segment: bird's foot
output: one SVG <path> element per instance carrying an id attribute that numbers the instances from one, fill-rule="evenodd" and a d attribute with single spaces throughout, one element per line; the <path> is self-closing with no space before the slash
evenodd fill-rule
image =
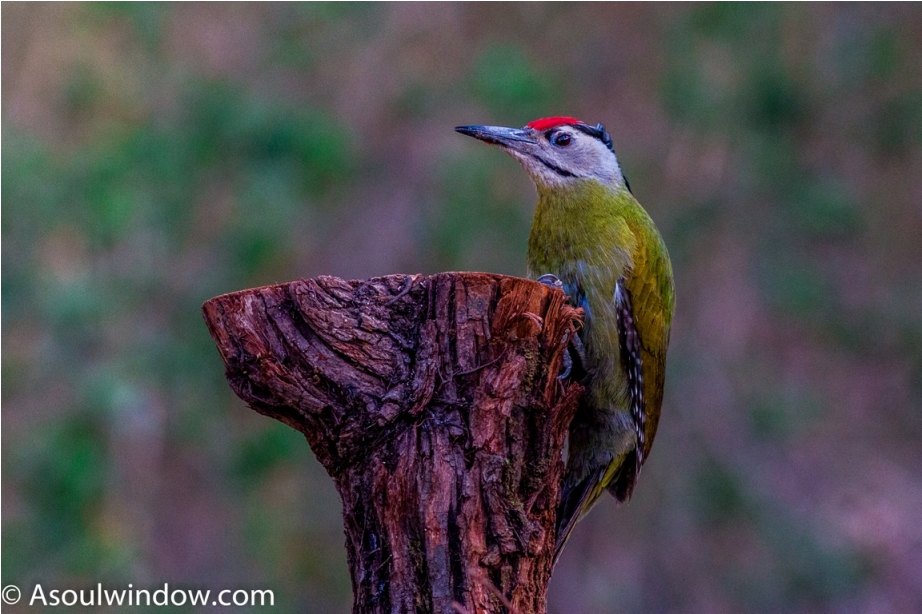
<path id="1" fill-rule="evenodd" d="M 559 290 L 563 290 L 563 283 L 559 278 L 552 274 L 548 273 L 549 274 L 544 274 L 537 278 L 538 282 L 551 287 Z"/>
<path id="2" fill-rule="evenodd" d="M 586 373 L 587 358 L 584 344 L 578 334 L 574 332 L 570 338 L 567 350 L 567 355 L 570 359 L 571 370 L 574 363 L 578 362 L 578 367 L 582 373 Z"/>
<path id="3" fill-rule="evenodd" d="M 563 356 L 563 365 L 560 373 L 558 379 L 563 380 L 567 379 L 571 376 L 574 366 L 574 355 L 578 362 L 578 366 L 581 370 L 585 371 L 586 359 L 585 348 L 581 340 L 577 334 L 573 334 L 570 338 L 567 350 Z M 537 281 L 541 283 L 556 289 L 563 290 L 563 283 L 559 278 L 552 274 L 544 274 L 537 278 Z"/>
<path id="4" fill-rule="evenodd" d="M 569 378 L 572 372 L 573 366 L 573 361 L 569 351 L 569 346 L 565 352 L 564 351 L 561 370 L 557 377 L 558 380 L 565 380 Z"/>

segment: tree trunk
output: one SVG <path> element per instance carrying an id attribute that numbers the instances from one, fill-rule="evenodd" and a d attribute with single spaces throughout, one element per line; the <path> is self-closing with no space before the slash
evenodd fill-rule
<path id="1" fill-rule="evenodd" d="M 331 475 L 342 498 L 347 550 L 355 600 L 353 610 L 357 614 L 408 612 L 529 614 L 546 612 L 546 592 L 553 562 L 555 511 L 562 471 L 562 448 L 581 388 L 557 379 L 567 343 L 578 324 L 579 311 L 565 304 L 564 293 L 533 281 L 484 273 L 444 273 L 428 277 L 396 275 L 360 281 L 321 277 L 214 297 L 202 306 L 206 322 L 227 367 L 226 376 L 235 393 L 255 409 L 304 433 L 315 455 Z"/>

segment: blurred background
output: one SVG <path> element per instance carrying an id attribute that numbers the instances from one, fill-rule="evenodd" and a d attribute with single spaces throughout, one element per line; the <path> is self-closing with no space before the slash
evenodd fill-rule
<path id="1" fill-rule="evenodd" d="M 246 409 L 225 384 L 222 364 L 199 313 L 202 302 L 219 293 L 321 274 L 358 277 L 474 269 L 521 275 L 535 192 L 513 159 L 452 131 L 458 123 L 520 126 L 537 117 L 564 114 L 607 125 L 633 188 L 666 237 L 676 272 L 677 302 L 661 431 L 633 501 L 620 509 L 607 499 L 578 527 L 550 586 L 551 613 L 922 612 L 922 8 L 918 5 L 232 4 L 2 4 L 2 583 L 64 587 L 107 585 L 273 588 L 278 612 L 349 612 L 351 600 L 337 493 L 299 433 Z"/>

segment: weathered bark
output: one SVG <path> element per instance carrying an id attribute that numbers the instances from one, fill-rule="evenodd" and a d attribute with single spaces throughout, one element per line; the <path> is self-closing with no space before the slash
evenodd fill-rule
<path id="1" fill-rule="evenodd" d="M 347 549 L 357 613 L 426 612 L 449 613 L 544 612 L 554 552 L 555 508 L 562 469 L 561 451 L 581 387 L 557 380 L 567 342 L 575 329 L 579 311 L 565 304 L 564 293 L 525 279 L 478 273 L 446 273 L 428 277 L 397 275 L 360 281 L 323 277 L 222 295 L 205 303 L 203 313 L 225 363 L 231 388 L 253 408 L 304 433 L 316 456 L 331 475 L 342 498 Z"/>

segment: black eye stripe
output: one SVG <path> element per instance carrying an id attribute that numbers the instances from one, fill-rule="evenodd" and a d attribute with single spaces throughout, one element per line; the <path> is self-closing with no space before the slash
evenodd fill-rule
<path id="1" fill-rule="evenodd" d="M 539 156 L 533 156 L 545 166 L 560 175 L 566 177 L 576 177 L 577 175 L 562 168 L 544 159 Z"/>

